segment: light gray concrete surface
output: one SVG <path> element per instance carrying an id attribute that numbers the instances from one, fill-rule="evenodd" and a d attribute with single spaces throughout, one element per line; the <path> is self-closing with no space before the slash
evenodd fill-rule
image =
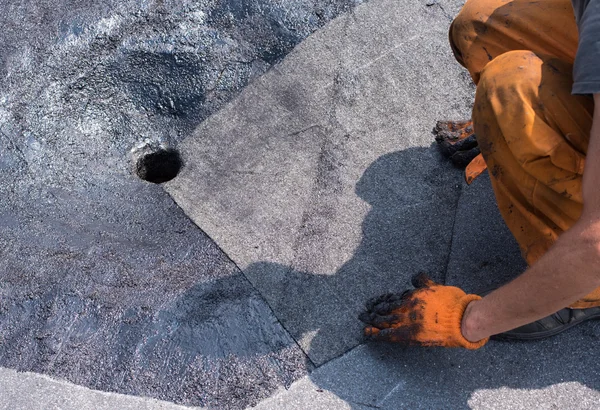
<path id="1" fill-rule="evenodd" d="M 52 379 L 46 376 L 29 372 L 18 372 L 12 369 L 0 368 L 0 408 L 7 410 L 114 410 L 169 410 L 202 409 L 198 407 L 186 407 L 163 401 L 148 398 L 96 391 L 66 382 Z"/>
<path id="2" fill-rule="evenodd" d="M 387 410 L 404 409 L 471 409 L 505 408 L 509 409 L 558 408 L 597 409 L 600 402 L 598 370 L 595 365 L 598 355 L 596 342 L 600 332 L 600 323 L 591 323 L 554 338 L 534 343 L 505 343 L 493 341 L 477 352 L 460 349 L 426 348 L 400 348 L 396 345 L 374 344 L 362 345 L 317 369 L 308 376 L 294 383 L 291 387 L 260 403 L 257 408 L 262 410 L 324 408 L 349 409 L 378 408 Z"/>
<path id="3" fill-rule="evenodd" d="M 578 382 L 566 382 L 556 384 L 550 387 L 535 389 L 511 389 L 506 387 L 498 389 L 484 389 L 474 392 L 468 402 L 469 406 L 473 409 L 488 409 L 492 410 L 501 409 L 531 409 L 533 408 L 542 410 L 561 409 L 581 410 L 586 409 L 597 409 L 600 402 L 600 392 L 590 388 Z"/>
<path id="4" fill-rule="evenodd" d="M 307 377 L 301 379 L 295 383 L 287 390 L 283 390 L 277 394 L 270 398 L 265 400 L 253 408 L 260 410 L 289 409 L 300 410 L 308 409 L 315 410 L 328 410 L 332 409 L 341 410 L 360 410 L 372 408 L 371 406 L 365 406 L 344 400 L 331 391 L 325 389 Z"/>
<path id="5" fill-rule="evenodd" d="M 282 63 L 247 87 L 240 96 L 202 124 L 179 146 L 186 165 L 178 178 L 164 185 L 180 206 L 233 259 L 268 302 L 280 320 L 316 364 L 323 363 L 357 345 L 361 339 L 361 325 L 356 318 L 366 299 L 390 289 L 401 290 L 415 272 L 426 271 L 442 281 L 446 270 L 456 204 L 460 190 L 461 173 L 441 161 L 432 145 L 431 129 L 439 118 L 463 118 L 469 116 L 473 90 L 463 70 L 455 63 L 446 40 L 450 20 L 441 4 L 429 6 L 424 2 L 408 2 L 399 7 L 395 1 L 372 1 L 337 19 L 299 45 Z"/>

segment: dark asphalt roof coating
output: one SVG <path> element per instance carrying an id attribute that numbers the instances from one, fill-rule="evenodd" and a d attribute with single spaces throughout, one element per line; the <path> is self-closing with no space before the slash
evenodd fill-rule
<path id="1" fill-rule="evenodd" d="M 146 2 L 132 1 L 3 1 L 0 17 L 0 196 L 0 366 L 40 372 L 92 388 L 153 397 L 186 404 L 238 408 L 251 404 L 303 375 L 311 364 L 273 315 L 268 306 L 237 269 L 206 235 L 192 224 L 161 188 L 136 178 L 130 149 L 144 143 L 172 147 L 200 122 L 239 92 L 247 83 L 280 60 L 306 36 L 357 2 L 345 0 L 318 2 L 300 0 L 277 4 L 261 1 Z"/>

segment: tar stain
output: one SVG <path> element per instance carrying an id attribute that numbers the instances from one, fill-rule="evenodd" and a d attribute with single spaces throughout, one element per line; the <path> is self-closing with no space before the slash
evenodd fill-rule
<path id="1" fill-rule="evenodd" d="M 185 118 L 189 116 L 206 115 L 202 110 L 202 106 L 205 102 L 205 85 L 207 81 L 208 70 L 202 62 L 200 56 L 190 53 L 183 52 L 173 53 L 154 51 L 122 50 L 120 55 L 110 66 L 110 75 L 122 82 L 136 105 L 149 113 L 164 115 L 180 118 Z"/>
<path id="2" fill-rule="evenodd" d="M 176 177 L 181 169 L 182 163 L 181 157 L 177 151 L 172 149 L 160 149 L 160 150 L 143 155 L 137 160 L 136 167 L 136 174 L 143 180 L 157 184 L 166 182 Z"/>

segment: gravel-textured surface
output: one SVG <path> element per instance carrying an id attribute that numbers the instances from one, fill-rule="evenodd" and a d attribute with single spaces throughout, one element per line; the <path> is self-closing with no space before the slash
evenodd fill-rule
<path id="1" fill-rule="evenodd" d="M 320 408 L 321 403 L 335 403 L 332 408 L 360 410 L 367 408 L 378 408 L 386 410 L 407 409 L 538 409 L 596 409 L 600 400 L 598 370 L 594 364 L 598 357 L 597 342 L 600 331 L 600 323 L 591 323 L 544 341 L 532 343 L 511 343 L 491 342 L 477 352 L 461 349 L 425 348 L 400 348 L 395 345 L 373 344 L 363 345 L 321 367 L 308 376 L 294 383 L 290 389 L 262 402 L 257 408 L 265 410 Z"/>
<path id="2" fill-rule="evenodd" d="M 264 73 L 306 36 L 332 18 L 354 6 L 354 1 L 309 2 L 213 1 L 2 1 L 0 7 L 0 160 L 0 366 L 41 372 L 97 389 L 150 396 L 182 403 L 237 408 L 254 402 L 303 375 L 310 364 L 258 294 L 230 260 L 182 212 L 161 188 L 139 180 L 133 173 L 135 155 L 130 150 L 156 146 L 171 147 L 254 78 Z"/>
<path id="3" fill-rule="evenodd" d="M 0 238 L 0 407 L 10 409 L 48 408 L 174 408 L 173 403 L 213 408 L 241 408 L 257 404 L 264 409 L 533 408 L 598 408 L 597 348 L 600 324 L 589 323 L 541 343 L 490 343 L 482 350 L 401 349 L 396 346 L 361 345 L 361 327 L 355 317 L 367 297 L 407 287 L 409 277 L 421 270 L 471 291 L 503 282 L 523 268 L 515 245 L 500 220 L 486 175 L 467 188 L 460 173 L 441 160 L 429 134 L 437 119 L 468 117 L 474 91 L 466 74 L 454 61 L 447 43 L 447 27 L 461 5 L 461 0 L 395 2 L 390 0 L 354 1 L 199 1 L 137 0 L 94 2 L 59 0 L 32 1 L 0 0 Z M 154 174 L 143 153 L 178 148 L 184 163 L 180 176 L 165 185 L 168 192 L 135 176 Z"/>
<path id="4" fill-rule="evenodd" d="M 442 161 L 432 143 L 431 129 L 438 118 L 461 118 L 469 115 L 473 88 L 453 58 L 445 37 L 450 21 L 443 9 L 412 1 L 398 8 L 392 0 L 363 4 L 305 40 L 275 68 L 250 85 L 236 99 L 204 122 L 179 146 L 185 164 L 180 176 L 164 185 L 184 211 L 224 249 L 266 299 L 278 317 L 315 364 L 320 365 L 361 343 L 362 326 L 357 317 L 368 298 L 392 290 L 402 291 L 413 274 L 425 270 L 438 280 L 444 279 L 451 243 L 455 211 L 460 191 L 461 173 Z"/>
<path id="5" fill-rule="evenodd" d="M 96 391 L 66 382 L 53 379 L 47 376 L 29 372 L 20 372 L 10 369 L 0 368 L 0 408 L 8 410 L 22 409 L 33 410 L 63 409 L 74 410 L 190 410 L 193 408 L 148 398 Z M 192 407 L 196 410 L 205 409 L 198 407 Z"/>
<path id="6" fill-rule="evenodd" d="M 486 171 L 469 186 L 463 181 L 462 193 L 456 209 L 456 219 L 452 245 L 447 272 L 446 281 L 450 285 L 458 286 L 469 292 L 486 292 L 506 283 L 524 271 L 527 265 L 522 257 L 517 243 L 504 222 L 498 210 L 488 174 Z"/>

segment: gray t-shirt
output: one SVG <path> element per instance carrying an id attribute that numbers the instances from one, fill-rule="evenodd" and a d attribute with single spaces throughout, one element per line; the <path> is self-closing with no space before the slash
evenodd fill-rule
<path id="1" fill-rule="evenodd" d="M 574 10 L 579 32 L 579 43 L 574 65 L 573 74 L 574 83 L 572 90 L 572 94 L 594 94 L 600 92 L 600 0 L 572 0 Z"/>

